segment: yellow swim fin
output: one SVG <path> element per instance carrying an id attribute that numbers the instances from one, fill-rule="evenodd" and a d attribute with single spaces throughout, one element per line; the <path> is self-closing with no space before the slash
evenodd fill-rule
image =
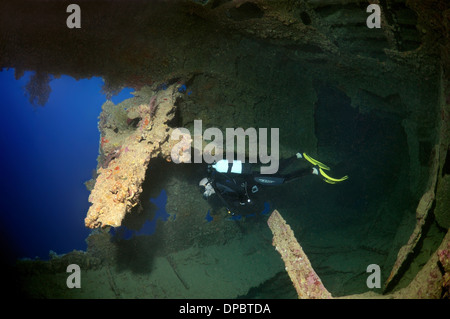
<path id="1" fill-rule="evenodd" d="M 324 164 L 320 162 L 319 161 L 314 159 L 305 153 L 303 153 L 303 157 L 307 160 L 312 164 L 315 166 L 319 166 L 319 168 L 326 170 L 330 170 L 330 168 Z"/>
<path id="2" fill-rule="evenodd" d="M 347 175 L 343 177 L 338 179 L 336 178 L 331 177 L 325 173 L 323 169 L 320 167 L 319 166 L 319 171 L 321 175 L 325 178 L 325 181 L 331 184 L 334 184 L 338 182 L 341 182 L 348 179 L 348 177 Z"/>
<path id="3" fill-rule="evenodd" d="M 334 178 L 328 175 L 323 171 L 326 170 L 330 170 L 330 168 L 326 165 L 315 159 L 305 153 L 303 153 L 303 158 L 304 158 L 313 165 L 319 167 L 319 171 L 322 176 L 324 179 L 324 181 L 330 184 L 334 184 L 338 182 L 341 182 L 348 179 L 347 175 L 341 178 Z M 299 154 L 298 157 L 300 157 Z"/>

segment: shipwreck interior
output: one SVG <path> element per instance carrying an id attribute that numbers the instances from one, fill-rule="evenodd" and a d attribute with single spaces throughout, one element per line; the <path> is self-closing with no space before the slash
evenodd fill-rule
<path id="1" fill-rule="evenodd" d="M 130 195 L 134 201 L 118 222 L 109 220 L 103 215 L 89 212 L 86 225 L 94 230 L 87 239 L 88 250 L 45 261 L 23 261 L 17 265 L 19 293 L 33 297 L 92 298 L 298 298 L 282 259 L 272 245 L 272 235 L 267 225 L 267 211 L 234 221 L 220 203 L 204 199 L 198 184 L 207 172 L 207 163 L 175 163 L 169 160 L 171 130 L 180 127 L 193 131 L 194 120 L 202 120 L 203 128 L 279 128 L 280 158 L 287 158 L 302 150 L 328 165 L 335 176 L 349 175 L 349 179 L 341 183 L 329 184 L 312 175 L 278 186 L 264 188 L 261 195 L 269 210 L 277 209 L 290 226 L 317 274 L 333 297 L 360 297 L 437 298 L 448 297 L 450 282 L 448 275 L 450 169 L 448 120 L 450 115 L 448 76 L 450 61 L 449 23 L 450 7 L 446 1 L 390 0 L 380 1 L 381 28 L 367 28 L 369 1 L 351 0 L 334 1 L 306 0 L 293 1 L 241 0 L 132 1 L 78 1 L 82 13 L 81 28 L 72 30 L 66 26 L 68 1 L 3 1 L 0 5 L 0 68 L 14 68 L 18 77 L 25 71 L 36 71 L 28 90 L 44 108 L 50 76 L 69 75 L 77 79 L 101 76 L 105 83 L 103 90 L 111 97 L 127 86 L 136 90 L 135 96 L 117 105 L 107 100 L 99 117 L 100 142 L 97 173 L 86 185 L 94 193 L 110 163 L 125 161 L 124 155 L 111 155 L 116 149 L 103 147 L 103 141 L 123 145 L 142 129 L 145 115 L 138 106 L 152 104 L 152 96 L 172 103 L 165 114 L 165 103 L 151 115 L 152 126 L 130 150 L 139 154 L 142 140 L 152 140 L 139 170 L 140 182 Z M 54 278 L 64 278 L 67 260 L 78 262 L 89 271 L 89 287 L 80 292 L 65 290 Z M 382 286 L 368 290 L 366 269 L 369 264 L 380 265 Z M 309 163 L 298 161 L 296 168 L 305 167 Z"/>

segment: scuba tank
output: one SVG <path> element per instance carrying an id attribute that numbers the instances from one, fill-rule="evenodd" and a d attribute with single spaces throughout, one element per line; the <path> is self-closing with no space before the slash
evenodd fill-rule
<path id="1" fill-rule="evenodd" d="M 228 160 L 224 159 L 219 161 L 212 165 L 212 169 L 213 167 L 217 172 L 222 173 L 231 173 L 240 174 L 242 173 L 243 165 L 242 161 L 236 160 L 231 161 L 233 162 L 228 162 Z"/>
<path id="2" fill-rule="evenodd" d="M 224 159 L 217 162 L 210 166 L 219 173 L 227 174 L 231 173 L 236 174 L 248 174 L 248 175 L 252 174 L 252 165 L 249 163 L 242 163 L 242 161 L 236 160 L 231 161 L 233 162 L 228 162 L 228 160 Z M 253 180 L 257 183 L 263 185 L 279 185 L 285 182 L 285 178 L 278 176 L 265 175 L 261 175 L 255 174 Z"/>

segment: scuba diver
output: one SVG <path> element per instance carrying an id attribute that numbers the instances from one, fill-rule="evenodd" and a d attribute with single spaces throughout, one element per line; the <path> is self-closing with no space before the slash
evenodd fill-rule
<path id="1" fill-rule="evenodd" d="M 314 159 L 305 153 L 299 153 L 289 158 L 280 160 L 279 169 L 276 174 L 260 174 L 259 170 L 255 170 L 255 165 L 237 160 L 230 162 L 225 159 L 208 166 L 208 170 L 209 176 L 204 178 L 200 181 L 199 186 L 204 188 L 203 195 L 204 199 L 208 199 L 215 194 L 225 206 L 229 214 L 233 215 L 237 214 L 242 215 L 246 215 L 262 211 L 264 199 L 261 194 L 262 187 L 280 185 L 308 175 L 316 175 L 320 177 L 327 183 L 334 184 L 348 179 L 348 176 L 337 178 L 330 177 L 325 171 L 330 170 L 328 166 Z M 310 163 L 312 167 L 301 169 L 285 174 L 279 172 L 285 170 L 297 159 L 304 159 Z"/>

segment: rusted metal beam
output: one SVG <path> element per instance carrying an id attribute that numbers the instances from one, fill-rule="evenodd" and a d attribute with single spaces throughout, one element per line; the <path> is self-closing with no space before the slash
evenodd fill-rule
<path id="1" fill-rule="evenodd" d="M 314 270 L 307 256 L 300 245 L 297 241 L 292 230 L 282 217 L 277 210 L 274 210 L 268 220 L 268 224 L 273 234 L 273 245 L 280 254 L 287 268 L 285 268 L 289 275 L 300 299 L 328 299 L 333 297 L 323 285 L 320 278 Z"/>

